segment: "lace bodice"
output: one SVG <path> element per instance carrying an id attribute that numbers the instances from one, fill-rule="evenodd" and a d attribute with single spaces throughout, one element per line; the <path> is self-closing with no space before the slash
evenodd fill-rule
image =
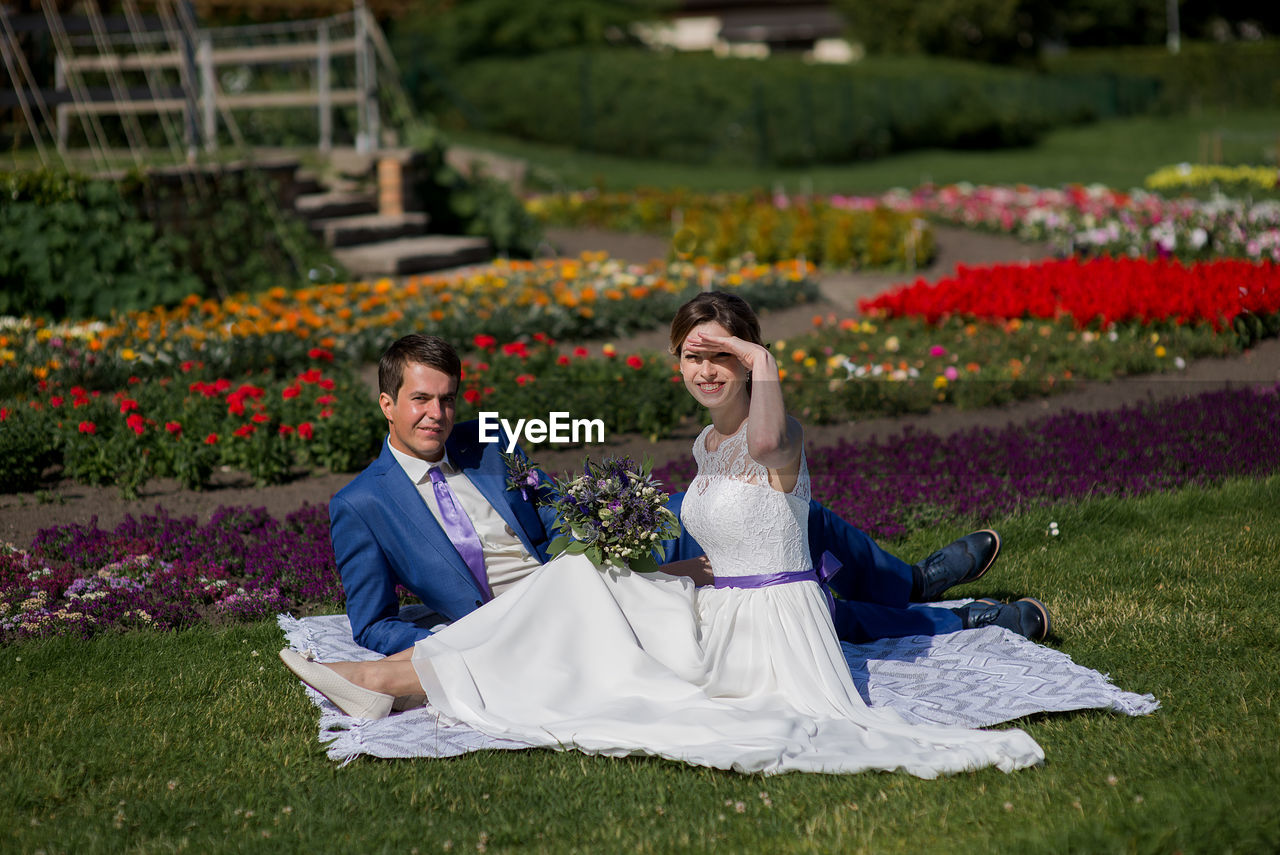
<path id="1" fill-rule="evenodd" d="M 790 493 L 782 493 L 769 485 L 768 470 L 748 455 L 745 420 L 738 432 L 723 439 L 715 452 L 708 451 L 705 444 L 712 427 L 705 428 L 694 442 L 693 453 L 699 469 L 682 503 L 681 522 L 707 553 L 716 577 L 804 571 L 812 568 L 807 535 L 810 483 L 806 462 L 802 451 L 797 483 Z"/>

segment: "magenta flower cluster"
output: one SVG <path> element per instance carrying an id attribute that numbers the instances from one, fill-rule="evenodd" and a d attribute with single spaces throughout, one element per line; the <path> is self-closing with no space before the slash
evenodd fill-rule
<path id="1" fill-rule="evenodd" d="M 128 517 L 111 532 L 98 527 L 96 519 L 85 525 L 71 525 L 41 530 L 28 550 L 0 549 L 0 639 L 65 635 L 86 637 L 103 630 L 137 627 L 172 629 L 204 621 L 220 623 L 262 619 L 288 609 L 343 600 L 329 537 L 326 507 L 307 505 L 280 522 L 261 508 L 220 508 L 205 526 L 190 517 L 173 517 L 159 507 L 155 516 Z"/>

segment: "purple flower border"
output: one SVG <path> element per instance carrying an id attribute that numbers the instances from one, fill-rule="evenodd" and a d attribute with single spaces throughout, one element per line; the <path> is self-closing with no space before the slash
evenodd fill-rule
<path id="1" fill-rule="evenodd" d="M 889 439 L 812 449 L 809 456 L 814 496 L 877 539 L 893 539 L 925 526 L 965 519 L 981 521 L 1028 509 L 1095 496 L 1133 496 L 1191 485 L 1209 485 L 1236 476 L 1265 476 L 1280 472 L 1280 456 L 1273 452 L 1280 433 L 1280 386 L 1232 389 L 1136 405 L 1101 413 L 1068 412 L 1004 429 L 974 429 L 946 436 L 908 429 Z M 281 521 L 262 508 L 220 508 L 204 526 L 191 517 L 172 517 L 159 507 L 155 515 L 129 516 L 111 532 L 99 528 L 96 521 L 41 530 L 28 550 L 0 549 L 0 640 L 57 635 L 86 637 L 100 631 L 145 627 L 169 629 L 204 621 L 225 622 L 262 619 L 283 610 L 342 602 L 343 595 L 329 538 L 327 507 L 307 504 Z M 691 457 L 659 467 L 653 477 L 671 487 L 687 484 L 695 473 Z"/>

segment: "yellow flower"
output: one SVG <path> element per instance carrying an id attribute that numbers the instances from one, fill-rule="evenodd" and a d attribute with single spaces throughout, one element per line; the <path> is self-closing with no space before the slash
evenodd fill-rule
<path id="1" fill-rule="evenodd" d="M 1162 345 L 1155 347 L 1155 356 L 1158 358 L 1164 358 L 1167 354 L 1166 348 Z"/>
<path id="2" fill-rule="evenodd" d="M 948 386 L 948 381 L 946 377 L 938 374 L 933 381 L 933 387 L 936 389 L 942 389 Z"/>
<path id="3" fill-rule="evenodd" d="M 130 348 L 125 348 L 120 351 L 120 357 L 125 361 L 134 361 L 137 357 L 136 352 Z"/>

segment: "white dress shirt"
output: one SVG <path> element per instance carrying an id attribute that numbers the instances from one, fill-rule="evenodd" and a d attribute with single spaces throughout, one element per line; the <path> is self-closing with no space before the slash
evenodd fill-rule
<path id="1" fill-rule="evenodd" d="M 491 591 L 496 596 L 540 566 L 539 560 L 527 551 L 513 529 L 462 472 L 449 459 L 447 452 L 441 461 L 433 463 L 405 453 L 389 445 L 392 454 L 414 484 L 433 517 L 444 527 L 429 474 L 430 469 L 439 467 L 455 500 L 470 519 L 481 541 L 486 574 Z"/>

